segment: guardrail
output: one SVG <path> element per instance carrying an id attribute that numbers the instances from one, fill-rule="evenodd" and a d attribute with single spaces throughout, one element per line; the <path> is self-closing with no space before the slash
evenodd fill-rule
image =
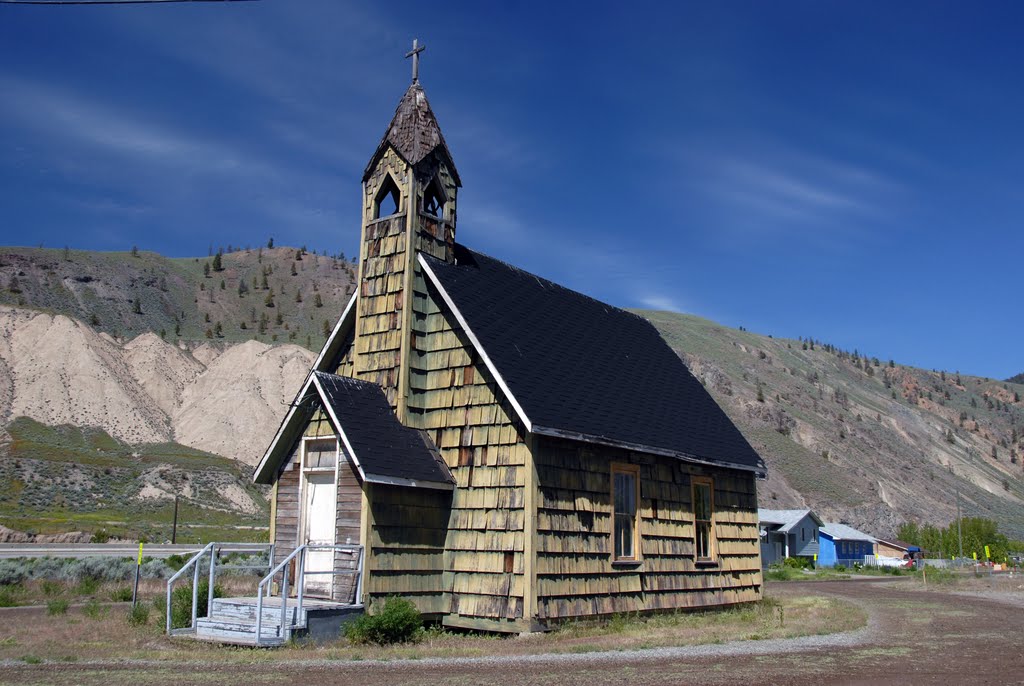
<path id="1" fill-rule="evenodd" d="M 207 617 L 212 609 L 215 587 L 215 579 L 218 567 L 217 560 L 224 553 L 242 553 L 267 552 L 267 563 L 255 565 L 223 564 L 219 568 L 261 570 L 273 564 L 274 544 L 228 543 L 211 542 L 198 552 L 173 575 L 167 580 L 166 601 L 166 630 L 168 635 L 177 635 L 195 632 L 198 609 L 198 595 L 201 564 L 205 557 L 209 554 Z M 191 619 L 188 627 L 172 628 L 172 593 L 174 583 L 192 569 L 192 596 Z"/>
<path id="2" fill-rule="evenodd" d="M 255 639 L 257 647 L 262 644 L 262 630 L 264 598 L 271 598 L 271 585 L 275 577 L 280 574 L 281 621 L 279 629 L 279 637 L 286 640 L 294 630 L 304 626 L 301 620 L 305 588 L 304 578 L 311 575 L 328 575 L 335 576 L 356 574 L 356 579 L 353 606 L 359 606 L 362 595 L 363 545 L 305 544 L 296 548 L 266 575 L 260 582 L 257 588 L 257 601 Z M 308 551 L 333 550 L 335 554 L 354 556 L 356 561 L 354 568 L 338 569 L 335 561 L 330 570 L 320 571 L 306 571 L 305 566 L 306 556 Z M 296 601 L 295 622 L 288 623 L 287 619 L 289 592 L 289 579 L 288 568 L 296 560 Z"/>

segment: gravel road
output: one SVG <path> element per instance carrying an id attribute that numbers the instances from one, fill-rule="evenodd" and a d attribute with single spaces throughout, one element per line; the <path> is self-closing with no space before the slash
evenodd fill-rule
<path id="1" fill-rule="evenodd" d="M 0 683 L 105 684 L 123 683 L 180 685 L 188 683 L 244 684 L 278 683 L 357 684 L 368 686 L 398 684 L 453 684 L 535 685 L 678 684 L 712 685 L 759 684 L 943 684 L 1024 684 L 1024 578 L 966 594 L 924 590 L 905 582 L 861 580 L 830 582 L 800 582 L 773 586 L 772 593 L 830 595 L 864 607 L 870 617 L 867 627 L 848 633 L 781 640 L 749 641 L 715 645 L 644 650 L 532 656 L 411 660 L 388 662 L 312 662 L 247 666 L 210 664 L 181 667 L 157 663 L 40 665 L 5 667 Z"/>

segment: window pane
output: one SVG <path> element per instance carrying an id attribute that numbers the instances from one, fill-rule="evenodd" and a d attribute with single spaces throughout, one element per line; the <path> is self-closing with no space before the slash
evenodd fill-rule
<path id="1" fill-rule="evenodd" d="M 705 484 L 695 484 L 694 493 L 694 498 L 695 518 L 699 520 L 707 520 L 711 518 L 711 494 L 709 485 Z"/>
<path id="2" fill-rule="evenodd" d="M 615 473 L 614 478 L 615 500 L 615 512 L 632 515 L 635 514 L 636 507 L 635 500 L 635 480 L 633 474 L 623 473 Z"/>
<path id="3" fill-rule="evenodd" d="M 703 559 L 710 558 L 710 525 L 706 522 L 698 522 L 696 528 L 696 534 L 697 557 Z"/>
<path id="4" fill-rule="evenodd" d="M 615 558 L 631 558 L 635 557 L 633 547 L 633 517 L 619 513 L 615 517 Z"/>
<path id="5" fill-rule="evenodd" d="M 336 440 L 323 441 L 308 442 L 306 445 L 306 456 L 305 465 L 307 469 L 324 468 L 334 468 L 336 462 L 337 446 Z"/>

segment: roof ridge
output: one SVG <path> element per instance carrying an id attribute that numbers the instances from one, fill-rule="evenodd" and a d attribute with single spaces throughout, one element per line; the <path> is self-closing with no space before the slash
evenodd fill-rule
<path id="1" fill-rule="evenodd" d="M 557 289 L 578 295 L 599 305 L 613 309 L 642 321 L 653 327 L 650 320 L 626 309 L 606 302 L 595 297 L 560 284 L 552 280 L 521 268 L 506 261 L 483 252 L 472 249 L 462 243 L 456 243 L 456 248 L 460 248 L 475 255 L 478 255 L 497 263 L 513 271 L 521 273 L 552 286 Z M 430 255 L 421 253 L 427 258 L 440 263 L 445 261 Z"/>

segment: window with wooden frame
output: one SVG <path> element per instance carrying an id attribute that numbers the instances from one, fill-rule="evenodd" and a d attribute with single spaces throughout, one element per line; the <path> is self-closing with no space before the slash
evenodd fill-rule
<path id="1" fill-rule="evenodd" d="M 713 481 L 709 478 L 695 476 L 692 480 L 692 488 L 694 515 L 695 560 L 699 563 L 712 563 L 715 559 L 715 547 L 713 522 L 714 518 Z"/>
<path id="2" fill-rule="evenodd" d="M 638 512 L 639 490 L 639 466 L 614 463 L 611 467 L 612 485 L 613 521 L 613 562 L 639 562 L 639 521 Z"/>
<path id="3" fill-rule="evenodd" d="M 302 467 L 306 471 L 334 471 L 337 465 L 338 445 L 337 438 L 305 438 L 303 442 L 305 453 Z"/>

